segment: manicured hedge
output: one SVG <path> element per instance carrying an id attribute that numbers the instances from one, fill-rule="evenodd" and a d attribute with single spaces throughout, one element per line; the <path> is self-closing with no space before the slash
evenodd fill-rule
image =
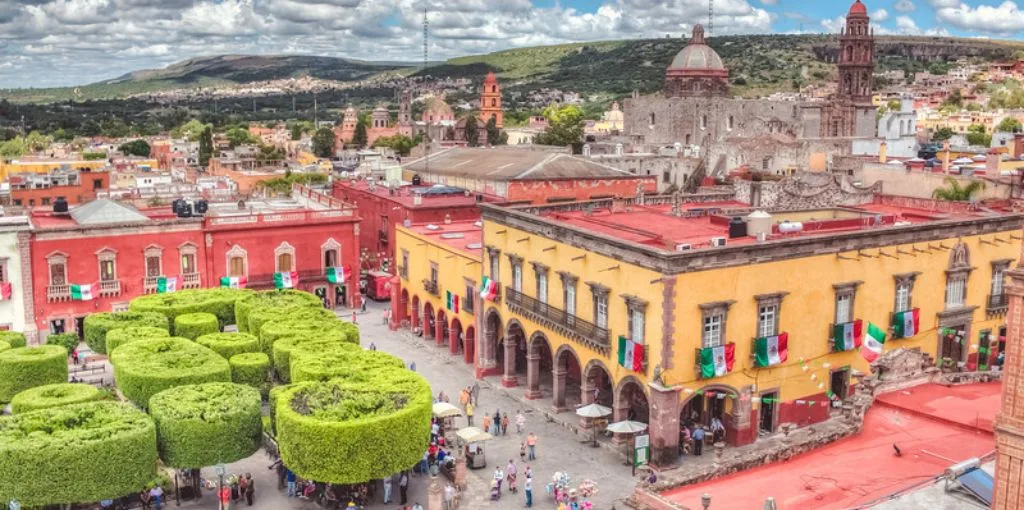
<path id="1" fill-rule="evenodd" d="M 139 340 L 154 338 L 166 338 L 170 337 L 170 333 L 165 329 L 148 326 L 140 326 L 138 327 L 129 327 L 112 330 L 107 333 L 106 342 L 106 346 L 109 353 L 113 353 L 116 348 L 121 345 Z"/>
<path id="2" fill-rule="evenodd" d="M 40 386 L 20 392 L 11 399 L 12 413 L 23 413 L 43 409 L 99 400 L 103 398 L 105 394 L 93 385 L 67 382 Z"/>
<path id="3" fill-rule="evenodd" d="M 157 426 L 158 449 L 163 462 L 173 468 L 200 468 L 221 463 L 228 463 L 247 458 L 259 449 L 262 431 L 261 396 L 256 389 L 244 385 L 228 383 L 209 383 L 205 384 L 180 386 L 163 391 L 153 396 L 150 402 L 150 412 Z"/>
<path id="4" fill-rule="evenodd" d="M 266 308 L 250 311 L 248 321 L 249 325 L 248 332 L 259 337 L 263 326 L 267 324 L 271 324 L 279 321 L 288 320 L 303 322 L 313 322 L 320 323 L 339 322 L 334 312 L 325 309 L 321 306 L 316 308 L 308 307 L 295 306 L 283 308 Z"/>
<path id="5" fill-rule="evenodd" d="M 375 370 L 372 380 L 360 381 L 337 379 L 325 382 L 296 383 L 273 391 L 276 435 L 283 463 L 301 477 L 320 481 L 347 484 L 377 479 L 408 468 L 421 459 L 429 441 L 432 398 L 429 384 L 417 374 L 402 368 L 383 368 Z"/>
<path id="6" fill-rule="evenodd" d="M 290 377 L 291 357 L 293 353 L 302 352 L 323 352 L 329 349 L 346 349 L 352 352 L 356 352 L 360 349 L 358 345 L 340 342 L 334 338 L 303 335 L 299 336 L 291 336 L 280 339 L 274 345 L 274 367 L 279 379 L 283 382 L 287 383 L 291 381 Z"/>
<path id="7" fill-rule="evenodd" d="M 5 341 L 0 340 L 0 352 L 3 352 L 7 350 L 12 349 L 11 348 L 10 344 Z"/>
<path id="8" fill-rule="evenodd" d="M 265 353 L 259 352 L 247 352 L 249 353 L 236 354 L 229 359 L 229 363 L 231 367 L 232 381 L 238 384 L 245 384 L 260 390 L 262 396 L 266 397 L 270 388 L 270 379 L 269 375 L 270 367 L 270 362 L 269 358 Z"/>
<path id="9" fill-rule="evenodd" d="M 80 342 L 80 340 L 77 334 L 69 333 L 60 333 L 56 334 L 51 334 L 46 337 L 46 345 L 57 345 L 65 348 L 66 352 L 70 353 L 77 347 Z"/>
<path id="10" fill-rule="evenodd" d="M 405 368 L 404 360 L 390 354 L 378 351 L 361 350 L 341 350 L 334 348 L 321 352 L 293 352 L 291 356 L 290 377 L 293 382 L 322 381 L 339 378 L 354 380 L 372 380 L 378 368 Z"/>
<path id="11" fill-rule="evenodd" d="M 203 335 L 220 332 L 218 319 L 214 314 L 203 312 L 197 312 L 179 315 L 174 320 L 174 328 L 175 336 L 187 338 L 194 340 Z"/>
<path id="12" fill-rule="evenodd" d="M 0 503 L 16 498 L 24 508 L 63 503 L 91 503 L 135 493 L 154 479 L 157 459 L 156 429 L 151 418 L 127 403 L 104 401 L 77 404 L 0 417 Z"/>
<path id="13" fill-rule="evenodd" d="M 110 358 L 113 365 L 117 386 L 126 397 L 141 407 L 147 408 L 151 397 L 163 390 L 178 386 L 211 382 L 230 382 L 230 368 L 227 361 L 209 349 L 184 338 L 172 337 L 133 341 L 119 347 Z"/>
<path id="14" fill-rule="evenodd" d="M 25 335 L 21 332 L 9 331 L 0 331 L 0 341 L 3 341 L 7 343 L 13 348 L 25 347 L 27 344 Z"/>
<path id="15" fill-rule="evenodd" d="M 66 383 L 68 379 L 67 352 L 63 347 L 55 345 L 44 345 L 36 347 L 29 347 L 13 348 L 0 353 L 0 402 L 9 402 L 17 394 L 28 389 L 49 384 Z"/>
<path id="16" fill-rule="evenodd" d="M 304 308 L 323 308 L 322 301 L 313 294 L 302 291 L 288 289 L 290 290 L 276 290 L 253 293 L 238 300 L 235 305 L 235 318 L 239 331 L 249 332 L 249 315 L 253 310 L 268 309 L 278 309 L 295 307 Z"/>
<path id="17" fill-rule="evenodd" d="M 127 311 L 129 312 L 105 313 L 98 313 L 87 316 L 84 322 L 84 335 L 87 345 L 94 351 L 101 354 L 108 354 L 106 347 L 106 336 L 109 331 L 125 327 L 148 326 L 160 328 L 166 330 L 170 329 L 168 319 L 159 313 Z"/>
<path id="18" fill-rule="evenodd" d="M 244 353 L 259 352 L 259 343 L 256 337 L 247 333 L 228 332 L 226 333 L 212 333 L 203 335 L 197 338 L 196 342 L 214 351 L 224 358 L 230 360 L 234 355 Z"/>
<path id="19" fill-rule="evenodd" d="M 166 316 L 172 322 L 179 315 L 200 312 L 212 313 L 217 317 L 221 327 L 235 323 L 235 305 L 236 301 L 254 293 L 250 289 L 211 288 L 209 289 L 195 289 L 183 290 L 172 293 L 162 293 L 146 295 L 135 298 L 130 302 L 129 309 L 133 311 L 142 311 L 157 312 Z"/>
<path id="20" fill-rule="evenodd" d="M 288 336 L 302 335 L 307 336 L 318 336 L 326 338 L 334 338 L 341 342 L 349 342 L 349 331 L 342 325 L 345 324 L 335 318 L 311 321 L 294 318 L 285 318 L 264 323 L 260 330 L 261 349 L 269 356 L 273 354 L 273 346 L 276 340 Z"/>

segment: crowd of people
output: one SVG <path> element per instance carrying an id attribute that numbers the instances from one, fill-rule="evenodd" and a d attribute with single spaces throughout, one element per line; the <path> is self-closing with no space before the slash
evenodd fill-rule
<path id="1" fill-rule="evenodd" d="M 726 434 L 726 430 L 722 421 L 717 417 L 713 417 L 710 422 L 710 426 L 706 426 L 698 422 L 694 418 L 688 419 L 680 429 L 680 441 L 679 443 L 680 453 L 684 455 L 688 453 L 698 457 L 702 455 L 704 446 L 709 434 L 711 439 L 712 444 L 720 442 L 724 440 Z"/>

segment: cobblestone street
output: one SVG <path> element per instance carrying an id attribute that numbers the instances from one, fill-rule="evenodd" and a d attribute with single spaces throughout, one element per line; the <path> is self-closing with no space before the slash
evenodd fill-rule
<path id="1" fill-rule="evenodd" d="M 495 466 L 500 463 L 503 470 L 509 459 L 514 459 L 521 474 L 525 466 L 519 459 L 520 445 L 529 430 L 538 435 L 537 461 L 530 463 L 534 473 L 534 508 L 553 508 L 552 501 L 544 489 L 556 471 L 568 471 L 574 487 L 585 478 L 596 482 L 599 492 L 592 500 L 595 509 L 605 510 L 625 507 L 620 501 L 629 495 L 634 485 L 630 467 L 624 463 L 624 457 L 605 441 L 601 448 L 590 446 L 590 436 L 583 432 L 578 435 L 565 425 L 579 421 L 572 414 L 562 413 L 557 421 L 550 421 L 541 410 L 550 406 L 550 399 L 542 399 L 528 405 L 517 399 L 522 392 L 502 389 L 497 377 L 480 382 L 481 389 L 476 420 L 478 426 L 484 413 L 508 412 L 511 419 L 520 408 L 528 418 L 523 436 L 517 436 L 512 425 L 507 436 L 500 436 L 484 446 L 488 463 L 487 468 L 469 471 L 468 487 L 463 496 L 463 509 L 493 508 L 498 509 L 523 508 L 525 503 L 523 492 L 512 494 L 505 490 L 500 500 L 495 502 L 489 501 L 489 486 Z M 407 364 L 415 362 L 417 371 L 430 381 L 434 395 L 443 390 L 456 402 L 459 389 L 474 384 L 472 366 L 464 363 L 461 358 L 449 355 L 447 348 L 436 347 L 433 342 L 414 337 L 407 331 L 392 332 L 383 324 L 382 317 L 386 304 L 370 302 L 367 313 L 358 316 L 363 347 L 368 347 L 373 342 L 378 349 L 403 358 Z M 251 457 L 228 466 L 229 474 L 251 472 L 257 480 L 257 500 L 254 509 L 267 510 L 286 508 L 318 508 L 314 503 L 286 498 L 283 492 L 276 489 L 277 481 L 267 467 L 271 462 L 263 451 Z M 414 476 L 410 479 L 409 504 L 418 502 L 426 508 L 429 477 Z M 210 491 L 200 502 L 189 502 L 181 507 L 215 509 L 217 502 Z M 398 487 L 395 483 L 392 505 L 383 505 L 379 492 L 376 501 L 368 508 L 379 509 L 398 507 Z M 203 469 L 203 476 L 213 477 L 213 467 Z M 352 320 L 351 312 L 338 313 L 343 320 Z M 465 426 L 465 418 L 457 418 L 457 426 Z"/>

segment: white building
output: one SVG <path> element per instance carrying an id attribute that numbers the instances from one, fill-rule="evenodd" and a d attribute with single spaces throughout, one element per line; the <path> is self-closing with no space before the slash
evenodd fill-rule
<path id="1" fill-rule="evenodd" d="M 860 139 L 854 140 L 852 150 L 854 155 L 862 155 L 879 156 L 883 141 L 886 145 L 886 157 L 891 158 L 912 158 L 917 156 L 918 149 L 916 117 L 916 113 L 913 108 L 913 99 L 905 98 L 900 100 L 901 105 L 899 111 L 888 111 L 879 118 L 877 126 L 877 137 L 873 139 Z"/>
<path id="2" fill-rule="evenodd" d="M 32 295 L 32 281 L 30 247 L 30 234 L 31 226 L 28 216 L 12 216 L 10 217 L 0 217 L 0 283 L 5 291 L 2 295 L 6 295 L 7 286 L 10 285 L 10 298 L 0 299 L 0 329 L 24 332 L 30 344 L 35 342 L 37 334 L 33 319 L 34 315 Z"/>

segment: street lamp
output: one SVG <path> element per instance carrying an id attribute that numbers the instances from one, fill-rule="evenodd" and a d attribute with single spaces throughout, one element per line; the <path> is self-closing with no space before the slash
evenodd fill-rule
<path id="1" fill-rule="evenodd" d="M 701 502 L 703 510 L 708 510 L 710 506 L 711 502 L 711 495 L 708 493 L 704 493 L 701 497 Z"/>

